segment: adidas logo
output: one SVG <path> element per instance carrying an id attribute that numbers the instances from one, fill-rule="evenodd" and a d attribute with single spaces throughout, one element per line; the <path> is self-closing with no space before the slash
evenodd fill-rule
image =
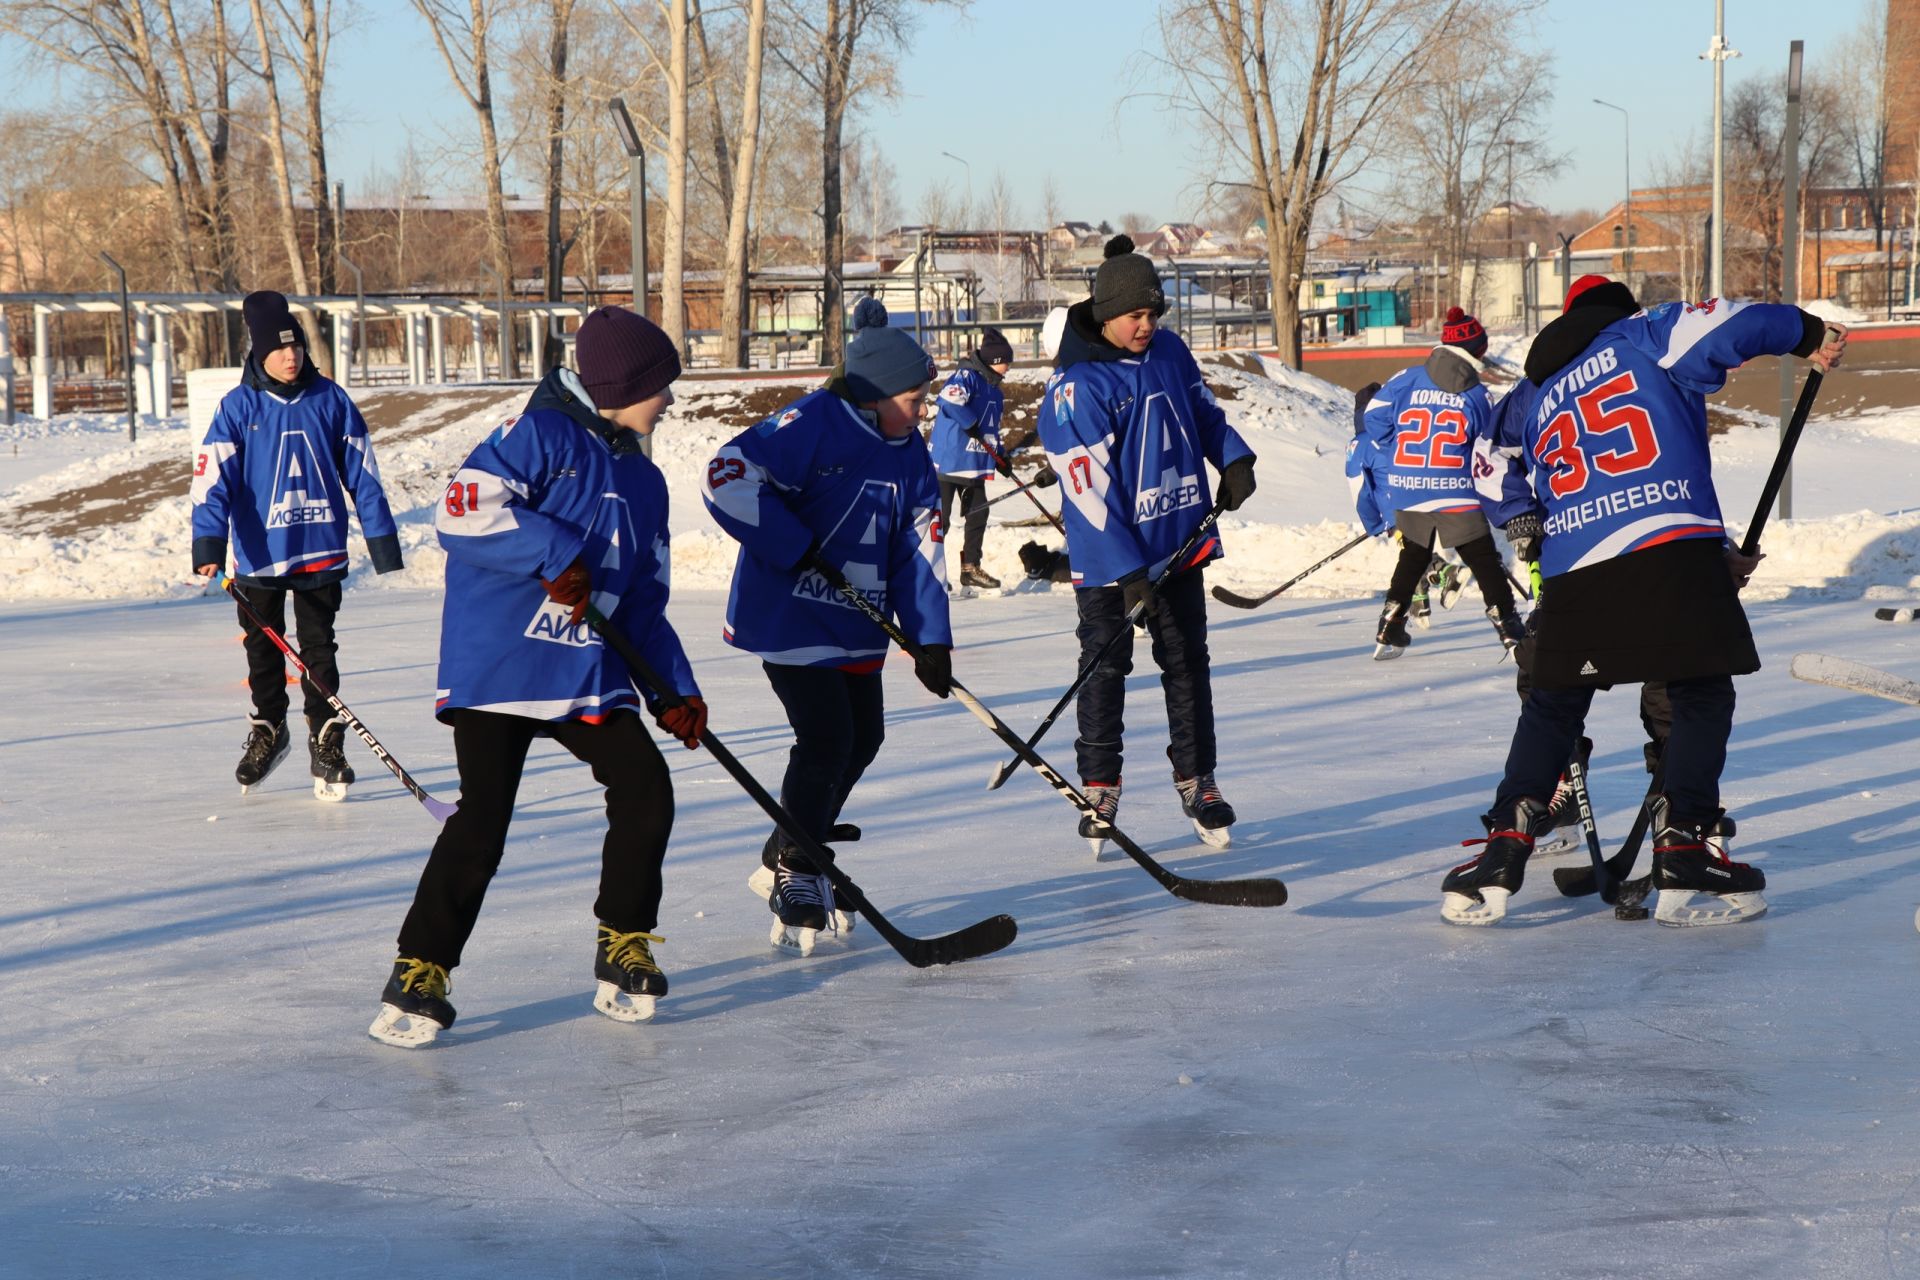
<path id="1" fill-rule="evenodd" d="M 1578 674 L 1583 675 L 1595 675 L 1599 674 L 1591 660 L 1586 660 L 1583 664 Z"/>

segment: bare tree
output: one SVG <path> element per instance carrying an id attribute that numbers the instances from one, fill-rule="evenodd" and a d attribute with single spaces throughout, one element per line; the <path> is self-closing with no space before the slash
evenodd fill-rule
<path id="1" fill-rule="evenodd" d="M 1297 368 L 1301 364 L 1296 277 L 1305 266 L 1309 234 L 1322 200 L 1364 162 L 1384 120 L 1427 78 L 1432 61 L 1450 38 L 1462 0 L 1163 0 L 1160 22 L 1162 52 L 1154 61 L 1167 86 L 1154 95 L 1195 112 L 1211 131 L 1233 167 L 1248 174 L 1261 196 L 1274 317 L 1284 361 Z"/>
<path id="2" fill-rule="evenodd" d="M 329 178 L 323 98 L 334 20 L 333 0 L 294 0 L 290 10 L 285 0 L 275 0 L 284 21 L 290 28 L 289 45 L 299 55 L 292 58 L 302 89 L 301 143 L 307 157 L 309 198 L 314 218 L 314 283 L 319 292 L 327 295 L 337 290 L 338 233 Z"/>
<path id="3" fill-rule="evenodd" d="M 1897 148 L 1909 142 L 1896 136 L 1897 105 L 1916 53 L 1920 55 L 1920 32 L 1903 23 L 1897 30 L 1889 21 L 1888 0 L 1866 0 L 1857 28 L 1844 39 L 1836 62 L 1848 71 L 1840 82 L 1841 146 L 1848 158 L 1855 182 L 1866 193 L 1867 213 L 1873 224 L 1876 250 L 1880 248 L 1889 220 L 1889 168 Z"/>
<path id="4" fill-rule="evenodd" d="M 766 0 L 750 0 L 748 19 L 748 50 L 742 101 L 739 145 L 736 152 L 727 228 L 722 317 L 722 358 L 725 363 L 744 366 L 748 358 L 748 334 L 747 329 L 748 275 L 747 244 L 755 161 L 760 131 L 760 99 L 766 27 Z"/>
<path id="5" fill-rule="evenodd" d="M 257 73 L 262 82 L 268 109 L 267 125 L 262 134 L 271 159 L 278 202 L 280 235 L 287 258 L 290 281 L 294 292 L 305 295 L 311 290 L 300 243 L 284 129 L 284 121 L 276 74 L 275 45 L 261 0 L 249 0 L 250 15 L 260 60 Z"/>

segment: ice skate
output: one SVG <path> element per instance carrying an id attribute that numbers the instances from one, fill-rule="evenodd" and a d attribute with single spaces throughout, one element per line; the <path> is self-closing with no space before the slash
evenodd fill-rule
<path id="1" fill-rule="evenodd" d="M 775 883 L 768 899 L 774 918 L 769 935 L 770 943 L 777 948 L 805 957 L 812 955 L 820 933 L 836 933 L 841 913 L 833 908 L 833 887 L 827 878 L 804 867 L 792 865 L 783 860 L 775 874 Z"/>
<path id="2" fill-rule="evenodd" d="M 1104 857 L 1112 822 L 1116 816 L 1122 788 L 1119 780 L 1109 783 L 1085 782 L 1080 789 L 1094 807 L 1094 813 L 1081 816 L 1078 834 L 1087 841 L 1096 861 Z"/>
<path id="3" fill-rule="evenodd" d="M 382 993 L 381 1009 L 368 1030 L 372 1037 L 390 1045 L 405 1048 L 420 1048 L 431 1043 L 455 1021 L 456 1012 L 448 1000 L 451 984 L 447 969 L 437 964 L 411 957 L 401 957 L 395 961 L 393 971 Z"/>
<path id="4" fill-rule="evenodd" d="M 344 715 L 310 724 L 309 744 L 311 773 L 314 779 L 314 794 L 317 799 L 333 802 L 344 801 L 349 787 L 356 780 L 354 772 L 344 756 L 346 721 Z"/>
<path id="5" fill-rule="evenodd" d="M 619 1022 L 646 1022 L 654 1018 L 657 999 L 667 994 L 669 983 L 652 955 L 650 944 L 663 941 L 660 936 L 645 932 L 621 932 L 602 922 L 599 926 L 594 968 L 597 987 L 593 1003 L 596 1010 Z"/>
<path id="6" fill-rule="evenodd" d="M 962 563 L 960 582 L 963 587 L 984 590 L 998 590 L 1002 585 L 1001 581 L 984 571 L 979 565 Z"/>
<path id="7" fill-rule="evenodd" d="M 1429 591 L 1431 596 L 1436 596 L 1442 609 L 1452 610 L 1472 575 L 1465 567 L 1448 561 L 1443 561 L 1435 571 L 1433 588 Z"/>
<path id="8" fill-rule="evenodd" d="M 1536 844 L 1534 856 L 1555 856 L 1583 849 L 1584 841 L 1577 792 L 1564 771 L 1558 780 L 1550 805 L 1550 829 Z M 1591 756 L 1592 740 L 1582 737 L 1576 750 L 1576 756 L 1583 766 Z"/>
<path id="9" fill-rule="evenodd" d="M 1407 605 L 1389 601 L 1383 610 L 1376 635 L 1376 646 L 1372 656 L 1377 661 L 1388 660 L 1399 657 L 1412 642 L 1406 627 Z"/>
<path id="10" fill-rule="evenodd" d="M 1735 823 L 1721 811 L 1709 822 L 1672 819 L 1667 797 L 1657 797 L 1653 803 L 1652 826 L 1655 831 L 1652 881 L 1658 895 L 1654 918 L 1662 924 L 1681 928 L 1739 923 L 1758 918 L 1768 910 L 1761 892 L 1766 884 L 1764 873 L 1750 865 L 1734 862 L 1728 857 L 1729 841 L 1735 833 Z"/>
<path id="11" fill-rule="evenodd" d="M 1176 774 L 1174 779 L 1185 816 L 1190 820 L 1199 839 L 1213 849 L 1227 848 L 1231 840 L 1230 829 L 1236 820 L 1236 814 L 1215 783 L 1214 775 L 1210 772 L 1188 779 L 1182 779 Z"/>
<path id="12" fill-rule="evenodd" d="M 1429 573 L 1422 578 L 1412 598 L 1410 614 L 1411 621 L 1422 630 L 1429 630 L 1432 624 L 1430 588 L 1433 576 Z"/>
<path id="13" fill-rule="evenodd" d="M 1526 862 L 1533 849 L 1536 833 L 1548 821 L 1548 807 L 1525 796 L 1514 803 L 1511 814 L 1490 813 L 1481 819 L 1488 829 L 1487 840 L 1463 842 L 1469 845 L 1483 842 L 1485 847 L 1477 858 L 1450 871 L 1443 882 L 1442 917 L 1450 923 L 1474 926 L 1490 925 L 1505 917 L 1508 899 L 1522 887 Z M 1499 824 L 1510 817 L 1510 822 L 1503 829 Z"/>
<path id="14" fill-rule="evenodd" d="M 770 856 L 777 862 L 781 849 L 787 847 L 779 842 L 779 833 L 769 838 L 762 864 L 750 876 L 747 883 L 750 890 L 764 901 L 770 899 L 777 877 L 774 867 L 767 865 L 765 859 Z M 843 934 L 851 933 L 857 920 L 857 907 L 836 887 L 828 880 L 834 906 L 833 918 L 829 923 L 833 931 Z M 861 837 L 861 829 L 853 823 L 835 823 L 823 843 L 834 844 L 858 842 Z"/>
<path id="15" fill-rule="evenodd" d="M 290 736 L 283 720 L 278 726 L 251 716 L 248 720 L 251 730 L 244 746 L 243 756 L 234 772 L 244 795 L 258 785 L 283 761 L 290 749 Z"/>

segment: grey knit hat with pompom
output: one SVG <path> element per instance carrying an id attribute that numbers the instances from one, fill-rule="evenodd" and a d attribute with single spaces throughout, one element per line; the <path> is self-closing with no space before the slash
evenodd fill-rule
<path id="1" fill-rule="evenodd" d="M 932 381 L 937 371 L 932 358 L 905 330 L 888 326 L 888 311 L 877 297 L 861 297 L 853 311 L 854 335 L 848 343 L 844 365 L 848 387 L 857 403 L 866 404 L 896 396 Z"/>
<path id="2" fill-rule="evenodd" d="M 1095 275 L 1092 303 L 1092 317 L 1098 323 L 1103 324 L 1117 317 L 1141 309 L 1150 310 L 1156 318 L 1165 313 L 1166 302 L 1160 279 L 1151 260 L 1135 252 L 1135 246 L 1130 237 L 1123 233 L 1111 238 L 1104 247 L 1105 258 Z"/>

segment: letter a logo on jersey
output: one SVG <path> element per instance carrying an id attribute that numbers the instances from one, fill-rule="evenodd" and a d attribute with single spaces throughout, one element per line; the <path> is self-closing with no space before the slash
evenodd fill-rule
<path id="1" fill-rule="evenodd" d="M 1188 433 L 1165 393 L 1156 392 L 1147 399 L 1140 422 L 1142 428 L 1136 489 L 1134 524 L 1140 525 L 1202 502 L 1198 473 L 1198 461 Z"/>
<path id="2" fill-rule="evenodd" d="M 272 501 L 267 514 L 267 527 L 274 528 L 313 523 L 328 523 L 335 519 L 334 509 L 318 459 L 304 431 L 290 431 L 281 438 L 275 462 Z"/>

